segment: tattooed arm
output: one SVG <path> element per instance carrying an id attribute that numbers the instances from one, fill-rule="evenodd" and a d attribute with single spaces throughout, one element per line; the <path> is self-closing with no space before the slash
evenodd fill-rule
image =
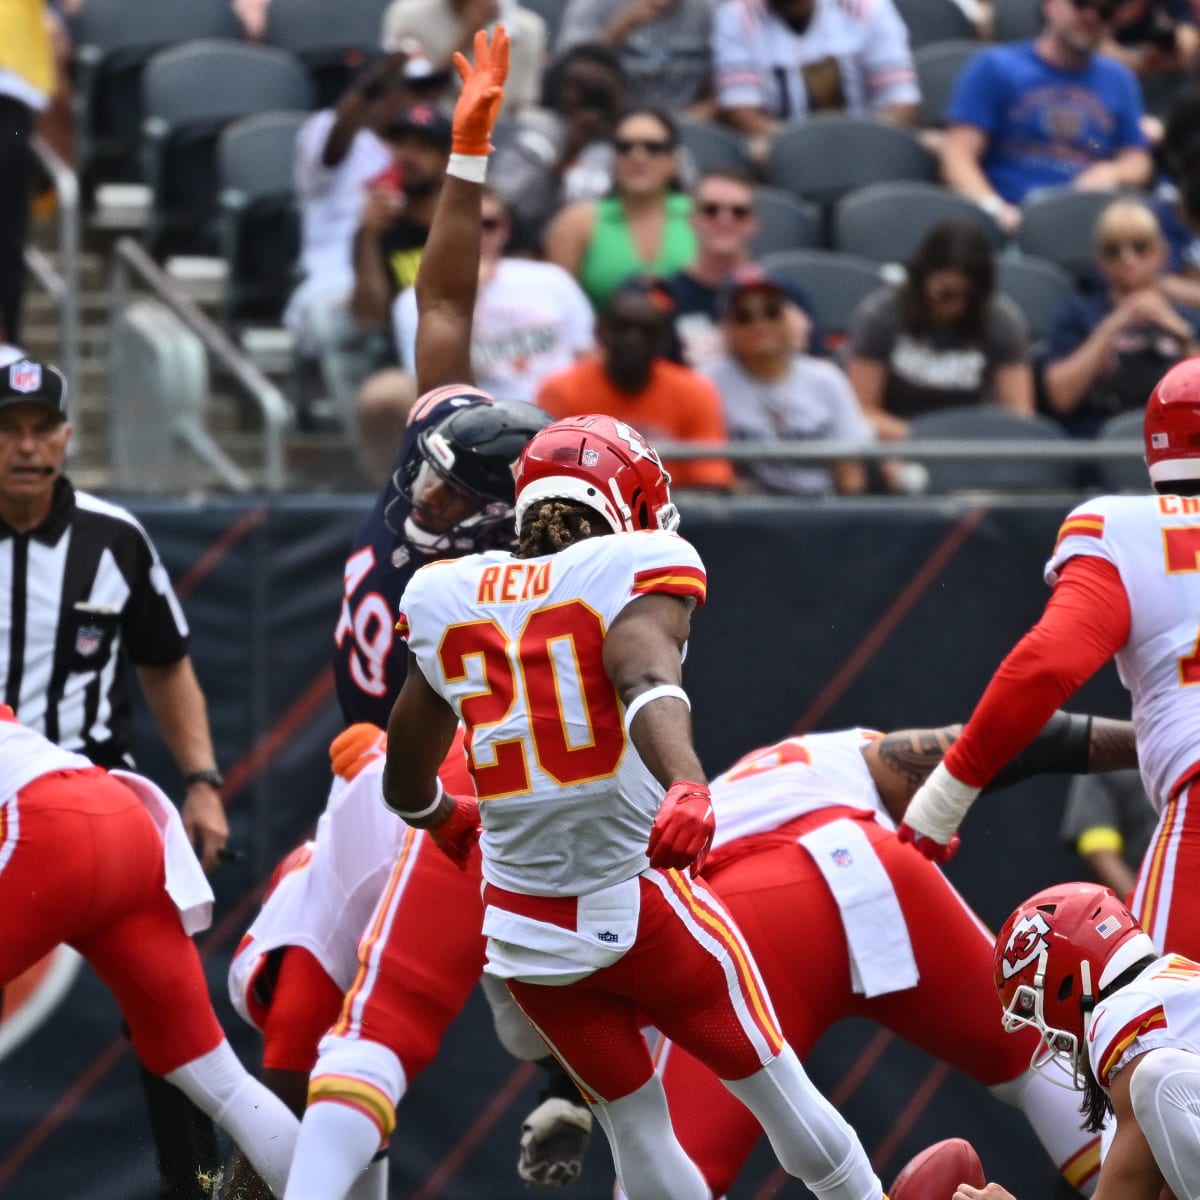
<path id="1" fill-rule="evenodd" d="M 1131 722 L 1066 713 L 1059 710 L 1024 751 L 1003 768 L 986 790 L 990 792 L 1040 773 L 1096 773 L 1137 766 L 1136 744 Z M 904 730 L 882 736 L 864 748 L 863 753 L 874 782 L 888 812 L 899 822 L 912 796 L 962 732 L 961 723 L 933 729 Z"/>

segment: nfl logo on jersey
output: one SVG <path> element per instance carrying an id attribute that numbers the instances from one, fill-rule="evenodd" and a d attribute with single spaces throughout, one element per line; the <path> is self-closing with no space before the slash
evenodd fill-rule
<path id="1" fill-rule="evenodd" d="M 93 626 L 83 626 L 77 632 L 75 643 L 75 651 L 82 657 L 90 657 L 96 653 L 102 642 L 103 632 L 100 628 Z"/>
<path id="2" fill-rule="evenodd" d="M 832 851 L 831 856 L 834 865 L 840 868 L 847 868 L 853 865 L 853 857 L 849 850 L 842 848 Z"/>

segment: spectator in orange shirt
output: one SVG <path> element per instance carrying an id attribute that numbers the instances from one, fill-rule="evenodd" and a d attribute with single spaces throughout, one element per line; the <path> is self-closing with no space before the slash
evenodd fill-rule
<path id="1" fill-rule="evenodd" d="M 710 382 L 692 370 L 669 360 L 673 331 L 673 302 L 664 281 L 640 276 L 620 286 L 597 316 L 596 334 L 600 355 L 544 379 L 536 403 L 556 419 L 598 412 L 629 423 L 651 441 L 724 442 L 727 438 L 719 394 Z M 664 461 L 675 488 L 732 488 L 735 477 L 730 463 L 723 458 Z"/>

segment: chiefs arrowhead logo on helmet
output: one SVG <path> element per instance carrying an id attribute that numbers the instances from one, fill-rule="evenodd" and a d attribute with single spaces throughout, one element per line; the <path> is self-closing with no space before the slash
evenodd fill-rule
<path id="1" fill-rule="evenodd" d="M 1033 962 L 1048 944 L 1047 938 L 1050 932 L 1050 925 L 1042 914 L 1037 912 L 1021 918 L 1016 924 L 1002 954 L 1002 970 L 1005 978 L 1011 978 Z"/>

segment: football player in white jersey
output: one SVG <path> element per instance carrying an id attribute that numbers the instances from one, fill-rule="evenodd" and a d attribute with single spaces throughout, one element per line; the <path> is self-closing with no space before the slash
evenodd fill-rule
<path id="1" fill-rule="evenodd" d="M 6 919 L 0 942 L 0 990 L 64 942 L 79 952 L 111 990 L 128 1025 L 134 1052 L 145 1069 L 180 1089 L 204 1113 L 230 1133 L 277 1195 L 283 1193 L 298 1122 L 283 1103 L 247 1072 L 233 1052 L 214 1013 L 199 955 L 190 935 L 209 927 L 214 896 L 173 804 L 150 780 L 126 771 L 106 771 L 80 755 L 63 750 L 17 720 L 12 708 L 0 703 L 0 908 Z"/>
<path id="2" fill-rule="evenodd" d="M 1154 389 L 1145 412 L 1144 439 L 1153 495 L 1097 497 L 1080 505 L 1065 519 L 1044 575 L 1054 589 L 1041 618 L 1002 662 L 958 741 L 913 799 L 899 831 L 929 857 L 942 862 L 956 847 L 958 825 L 983 786 L 1041 727 L 1048 715 L 1114 655 L 1122 681 L 1131 694 L 1143 783 L 1160 819 L 1139 876 L 1131 907 L 1159 949 L 1200 957 L 1200 796 L 1194 788 L 1200 778 L 1200 357 L 1174 366 Z"/>
<path id="3" fill-rule="evenodd" d="M 757 1116 L 783 1166 L 822 1200 L 880 1200 L 882 1188 L 853 1130 L 814 1088 L 781 1033 L 752 956 L 719 899 L 695 878 L 715 831 L 711 797 L 691 739 L 690 704 L 680 679 L 692 610 L 706 599 L 706 574 L 695 549 L 672 532 L 679 521 L 658 456 L 634 429 L 607 416 L 558 420 L 532 438 L 516 464 L 518 551 L 482 553 L 420 570 L 406 589 L 397 626 L 410 647 L 409 671 L 389 722 L 384 798 L 399 815 L 450 843 L 471 844 L 482 833 L 487 973 L 505 980 L 515 1000 L 578 1086 L 609 1139 L 619 1180 L 632 1200 L 710 1200 L 710 1188 L 673 1136 L 664 1094 L 638 1023 L 641 1014 L 703 1060 Z M 461 717 L 478 803 L 444 796 L 435 772 Z"/>
<path id="4" fill-rule="evenodd" d="M 1040 1036 L 1032 1063 L 1035 1068 L 1065 1067 L 1084 1094 L 1082 1109 L 1089 1129 L 1096 1130 L 1111 1116 L 1115 1118 L 1112 1140 L 1100 1171 L 1095 1200 L 1158 1200 L 1166 1187 L 1176 1200 L 1200 1199 L 1200 964 L 1176 954 L 1159 956 L 1151 939 L 1111 890 L 1093 883 L 1069 883 L 1050 887 L 1030 898 L 1011 915 L 1000 932 L 995 949 L 995 986 L 1002 1004 L 1004 1029 L 1014 1032 L 1032 1029 Z M 961 1186 L 955 1200 L 1014 1200 L 1002 1186 L 992 1183 L 983 1189 Z"/>
<path id="5" fill-rule="evenodd" d="M 961 725 L 881 734 L 859 729 L 790 738 L 748 754 L 711 784 L 718 831 L 704 870 L 705 881 L 721 897 L 757 958 L 787 1041 L 804 1061 L 827 1029 L 846 1017 L 866 1018 L 954 1066 L 1023 1112 L 1060 1173 L 1076 1190 L 1090 1196 L 1099 1166 L 1099 1137 L 1082 1131 L 1071 1094 L 1028 1068 L 1036 1037 L 1007 1038 L 995 1020 L 992 977 L 993 937 L 937 867 L 899 842 L 893 829 L 918 783 L 926 777 L 960 733 Z M 669 1044 L 658 1055 L 672 1120 L 684 1150 L 699 1163 L 715 1195 L 727 1191 L 761 1134 L 756 1122 L 694 1057 Z M 1043 771 L 1110 770 L 1137 762 L 1131 724 L 1058 712 L 1021 758 L 1006 766 L 994 784 L 1000 787 Z"/>

